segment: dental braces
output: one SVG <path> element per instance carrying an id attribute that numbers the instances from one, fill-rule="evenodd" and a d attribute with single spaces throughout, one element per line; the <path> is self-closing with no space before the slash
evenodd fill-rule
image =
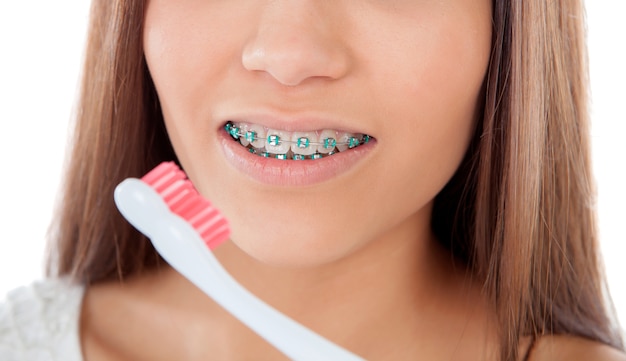
<path id="1" fill-rule="evenodd" d="M 276 154 L 265 151 L 247 147 L 248 151 L 252 154 L 267 158 L 274 158 L 280 160 L 317 160 L 323 158 L 338 153 L 334 151 L 324 154 L 320 153 L 316 153 L 309 155 L 296 154 L 290 151 L 284 154 Z"/>
<path id="2" fill-rule="evenodd" d="M 296 140 L 286 139 L 281 139 L 280 135 L 273 134 L 266 137 L 266 142 L 271 146 L 278 146 L 282 144 L 294 144 L 301 149 L 306 149 L 312 146 L 322 146 L 326 149 L 331 150 L 338 146 L 346 145 L 350 149 L 368 143 L 372 137 L 368 135 L 364 134 L 360 137 L 353 136 L 348 138 L 348 140 L 344 142 L 338 142 L 334 137 L 324 138 L 322 142 L 312 142 L 306 137 L 301 137 Z M 242 132 L 240 128 L 236 126 L 233 123 L 229 122 L 224 127 L 227 133 L 229 133 L 233 139 L 237 140 L 243 138 L 250 143 L 259 140 L 256 132 L 250 131 Z M 313 155 L 328 155 L 336 153 L 331 151 L 331 153 L 322 154 L 318 153 Z M 320 158 L 312 158 L 316 160 Z"/>

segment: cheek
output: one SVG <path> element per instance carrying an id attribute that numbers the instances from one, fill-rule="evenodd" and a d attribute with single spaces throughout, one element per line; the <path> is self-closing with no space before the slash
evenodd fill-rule
<path id="1" fill-rule="evenodd" d="M 206 18 L 214 13 L 200 8 L 200 1 L 194 4 L 187 2 L 183 5 L 163 0 L 151 0 L 146 11 L 143 36 L 144 54 L 149 71 L 157 92 L 168 135 L 179 160 L 185 165 L 194 164 L 194 155 L 207 153 L 204 139 L 215 131 L 206 115 L 212 96 L 212 88 L 206 86 L 220 81 L 219 74 L 223 74 L 230 53 L 225 49 L 206 46 L 205 40 L 212 35 L 219 38 L 216 32 L 224 27 L 220 19 L 212 19 Z M 206 26 L 190 26 L 195 23 L 205 23 Z"/>
<path id="2" fill-rule="evenodd" d="M 373 97 L 387 100 L 377 111 L 377 116 L 385 121 L 384 135 L 381 139 L 381 176 L 374 179 L 373 188 L 384 187 L 390 190 L 387 196 L 379 198 L 379 202 L 406 214 L 416 210 L 430 202 L 449 180 L 457 169 L 465 154 L 474 131 L 482 99 L 482 86 L 489 63 L 491 35 L 489 22 L 478 23 L 443 24 L 440 30 L 432 29 L 438 34 L 427 37 L 413 52 L 405 52 L 405 56 L 384 60 L 389 71 L 375 81 L 385 85 Z M 403 69 L 406 76 L 398 76 L 398 69 Z M 464 28 L 480 29 L 469 33 Z M 439 39 L 432 43 L 427 39 Z"/>
<path id="3" fill-rule="evenodd" d="M 232 23 L 246 24 L 246 13 L 237 14 L 230 5 L 227 12 L 220 7 L 228 6 L 227 2 L 180 2 L 164 0 L 151 0 L 146 11 L 143 38 L 146 62 L 159 97 L 160 104 L 165 118 L 170 123 L 170 128 L 175 132 L 174 126 L 184 122 L 193 129 L 200 130 L 209 122 L 206 115 L 215 96 L 216 90 L 233 68 L 240 67 L 240 44 L 247 31 L 243 25 L 233 29 Z"/>

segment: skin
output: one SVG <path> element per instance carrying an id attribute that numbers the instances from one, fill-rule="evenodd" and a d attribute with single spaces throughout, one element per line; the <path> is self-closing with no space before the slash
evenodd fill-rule
<path id="1" fill-rule="evenodd" d="M 231 221 L 233 238 L 214 253 L 238 281 L 274 307 L 326 337 L 370 360 L 495 360 L 496 348 L 491 312 L 472 277 L 435 240 L 429 225 L 433 199 L 454 173 L 465 152 L 473 129 L 490 52 L 491 32 L 491 0 L 413 1 L 344 0 L 248 1 L 149 0 L 145 21 L 144 51 L 161 103 L 168 132 L 183 167 L 198 189 Z M 225 312 L 173 270 L 165 268 L 153 274 L 137 276 L 123 284 L 102 284 L 87 290 L 82 315 L 82 345 L 87 360 L 251 360 L 283 360 L 283 356 Z M 337 126 L 373 135 L 377 144 L 359 164 L 329 181 L 306 187 L 280 187 L 257 183 L 230 166 L 219 147 L 218 132 L 224 116 L 239 111 L 268 111 L 283 117 L 315 116 L 334 119 Z"/>
<path id="2" fill-rule="evenodd" d="M 184 169 L 199 190 L 219 208 L 232 223 L 232 241 L 248 255 L 264 263 L 294 268 L 315 267 L 346 258 L 368 245 L 382 240 L 407 221 L 422 232 L 411 236 L 411 242 L 429 237 L 425 225 L 429 222 L 431 201 L 456 170 L 468 146 L 490 53 L 491 31 L 490 1 L 336 1 L 190 1 L 176 2 L 159 0 L 151 1 L 147 11 L 144 37 L 146 59 L 160 98 L 169 135 Z M 334 120 L 337 128 L 352 129 L 375 136 L 378 141 L 375 149 L 358 165 L 330 181 L 307 187 L 279 187 L 260 184 L 233 168 L 223 155 L 216 132 L 233 112 L 267 112 L 289 119 L 311 116 Z"/>

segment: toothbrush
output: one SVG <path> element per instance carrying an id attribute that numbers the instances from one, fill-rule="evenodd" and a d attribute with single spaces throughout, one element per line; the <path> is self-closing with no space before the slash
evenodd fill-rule
<path id="1" fill-rule="evenodd" d="M 272 345 L 291 359 L 298 361 L 317 361 L 321 360 L 346 361 L 364 361 L 360 357 L 340 347 L 300 324 L 268 305 L 239 284 L 221 265 L 210 250 L 215 248 L 229 237 L 230 231 L 227 220 L 211 204 L 198 193 L 182 171 L 172 162 L 163 162 L 141 179 L 131 178 L 125 180 L 117 186 L 114 193 L 115 203 L 122 214 L 132 225 L 149 238 L 160 255 L 175 269 L 225 309 Z"/>

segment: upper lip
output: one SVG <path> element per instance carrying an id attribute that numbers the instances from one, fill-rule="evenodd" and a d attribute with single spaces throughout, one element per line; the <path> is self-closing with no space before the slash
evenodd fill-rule
<path id="1" fill-rule="evenodd" d="M 350 119 L 341 119 L 335 116 L 326 114 L 302 113 L 284 113 L 269 111 L 241 112 L 224 113 L 214 117 L 219 123 L 220 130 L 228 121 L 262 125 L 270 129 L 287 131 L 288 132 L 307 132 L 326 129 L 346 132 L 351 133 L 361 133 L 371 135 L 362 125 Z"/>

